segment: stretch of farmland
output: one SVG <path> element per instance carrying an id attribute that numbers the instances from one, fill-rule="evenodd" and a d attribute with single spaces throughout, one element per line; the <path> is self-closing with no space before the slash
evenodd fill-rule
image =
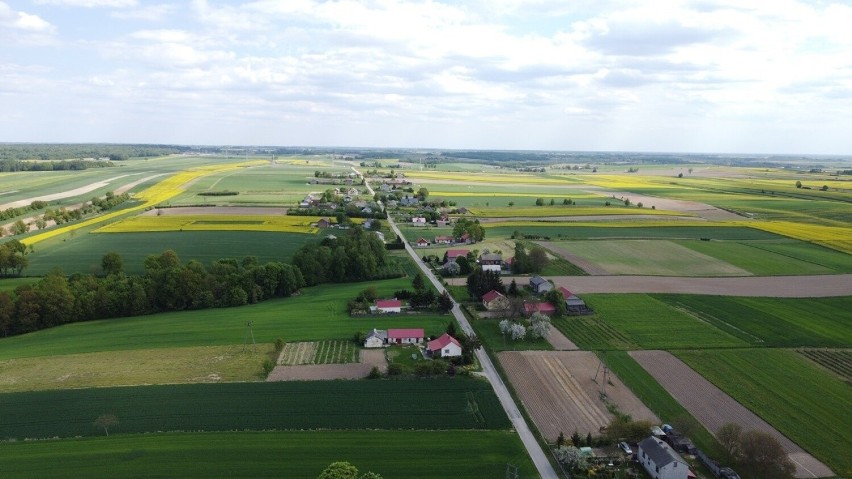
<path id="1" fill-rule="evenodd" d="M 504 270 L 503 287 L 514 281 L 518 304 L 541 300 L 526 287 L 535 273 L 580 296 L 592 312 L 551 318 L 551 329 L 566 337 L 562 343 L 544 338 L 511 339 L 499 323 L 513 312 L 491 314 L 467 288 L 467 272 L 443 277 L 454 300 L 463 306 L 483 347 L 491 354 L 543 447 L 552 448 L 559 433 L 596 436 L 602 456 L 616 451 L 600 429 L 625 409 L 652 421 L 696 424 L 690 435 L 700 448 L 719 457 L 718 421 L 738 414 L 703 417 L 694 401 L 680 399 L 664 380 L 667 362 L 650 366 L 634 359 L 659 354 L 698 376 L 781 438 L 787 450 L 820 465 L 820 476 L 852 476 L 848 446 L 852 328 L 852 181 L 848 175 L 800 166 L 722 166 L 687 157 L 672 164 L 621 163 L 604 156 L 576 163 L 563 156 L 532 168 L 432 154 L 425 168 L 418 152 L 400 151 L 377 160 L 361 154 L 315 153 L 276 157 L 179 154 L 155 158 L 131 158 L 106 169 L 0 173 L 0 201 L 9 209 L 1 240 L 26 261 L 0 272 L 0 410 L 0 445 L 0 469 L 15 477 L 102 477 L 107 463 L 112 473 L 194 477 L 225 475 L 314 477 L 328 464 L 341 459 L 386 477 L 438 477 L 434 464 L 450 465 L 459 477 L 494 477 L 516 468 L 523 478 L 537 471 L 489 383 L 477 375 L 479 365 L 426 371 L 429 361 L 417 348 L 380 350 L 370 379 L 274 380 L 273 367 L 303 368 L 302 373 L 361 365 L 364 334 L 374 330 L 420 328 L 428 340 L 461 328 L 438 304 L 410 313 L 379 315 L 358 309 L 365 298 L 400 298 L 408 306 L 419 262 L 441 274 L 445 253 L 465 248 L 473 269 L 485 251 L 513 260 L 518 250 L 541 248 L 547 262 L 537 272 Z M 322 243 L 327 266 L 344 261 L 334 242 L 363 225 L 387 242 L 387 260 L 369 280 L 343 282 L 345 271 L 283 295 L 274 291 L 279 269 L 259 265 L 304 263 L 304 249 Z M 183 290 L 206 288 L 232 300 L 204 296 L 172 308 L 71 323 L 48 318 L 65 303 L 97 305 L 111 296 L 97 285 L 120 277 L 129 302 L 170 257 L 182 268 L 180 276 L 157 276 Z M 458 244 L 455 224 L 477 222 L 484 237 L 474 244 Z M 211 271 L 228 280 L 228 289 L 202 284 L 193 271 Z M 605 365 L 614 376 L 609 400 L 601 394 L 596 372 Z M 181 468 L 179 457 L 194 457 L 201 466 L 191 472 Z M 403 241 L 415 246 L 416 262 L 399 248 Z M 104 260 L 108 252 L 122 258 L 119 270 Z M 101 210 L 87 206 L 113 198 L 116 204 Z M 69 295 L 46 295 L 67 282 Z M 567 343 L 582 351 L 551 351 Z M 519 313 L 510 320 L 530 326 Z"/>

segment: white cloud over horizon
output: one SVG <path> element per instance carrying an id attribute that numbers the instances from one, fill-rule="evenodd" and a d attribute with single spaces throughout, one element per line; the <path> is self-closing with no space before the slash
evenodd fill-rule
<path id="1" fill-rule="evenodd" d="M 512 0 L 457 2 L 385 0 L 307 0 L 232 2 L 197 0 L 177 3 L 124 0 L 0 0 L 0 40 L 8 40 L 0 53 L 0 94 L 7 114 L 0 116 L 0 141 L 178 143 L 515 149 L 852 154 L 852 19 L 852 8 L 843 3 L 796 1 L 590 1 Z"/>

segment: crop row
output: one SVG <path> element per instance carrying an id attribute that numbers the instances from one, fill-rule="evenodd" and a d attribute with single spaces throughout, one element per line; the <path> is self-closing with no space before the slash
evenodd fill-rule
<path id="1" fill-rule="evenodd" d="M 101 233 L 123 233 L 179 231 L 264 231 L 312 234 L 318 231 L 312 224 L 318 221 L 320 217 L 296 216 L 240 215 L 222 215 L 185 216 L 177 215 L 155 216 L 136 216 L 104 226 L 94 232 Z"/>
<path id="2" fill-rule="evenodd" d="M 805 350 L 798 350 L 801 354 L 824 367 L 841 376 L 849 383 L 852 384 L 852 351 L 848 350 L 803 349 Z"/>
<path id="3" fill-rule="evenodd" d="M 331 364 L 354 363 L 359 361 L 359 350 L 352 341 L 331 340 L 329 341 L 320 341 L 317 345 L 313 360 L 313 364 Z"/>
<path id="4" fill-rule="evenodd" d="M 614 349 L 623 350 L 637 347 L 629 338 L 602 320 L 589 316 L 581 316 L 579 317 L 571 317 L 554 320 L 553 324 L 571 340 L 583 349 L 598 350 Z"/>
<path id="5" fill-rule="evenodd" d="M 66 390 L 0 394 L 0 409 L 16 413 L 0 415 L 0 438 L 31 438 L 89 436 L 101 433 L 92 424 L 102 414 L 112 414 L 120 420 L 115 432 L 140 433 L 163 431 L 204 431 L 318 429 L 508 429 L 510 423 L 488 383 L 474 378 L 448 378 L 433 380 L 298 382 L 202 384 Z M 468 392 L 473 394 L 481 417 L 471 414 Z"/>

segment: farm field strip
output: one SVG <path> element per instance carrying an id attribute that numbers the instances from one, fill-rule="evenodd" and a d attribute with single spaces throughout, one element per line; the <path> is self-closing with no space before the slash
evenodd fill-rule
<path id="1" fill-rule="evenodd" d="M 6 476 L 24 479 L 50 477 L 54 479 L 156 477 L 179 477 L 187 479 L 207 479 L 217 477 L 279 478 L 284 477 L 317 477 L 331 462 L 344 461 L 352 463 L 362 472 L 372 471 L 387 479 L 408 479 L 414 470 L 419 479 L 444 479 L 449 469 L 458 477 L 503 477 L 507 462 L 517 466 L 520 477 L 533 477 L 535 470 L 516 433 L 509 431 L 416 431 L 302 431 L 167 433 L 138 435 L 112 434 L 108 437 L 10 443 L 2 445 L 7 453 L 0 455 L 0 468 Z M 435 467 L 436 458 L 441 458 L 441 467 Z M 114 430 L 120 433 L 120 423 Z"/>
<path id="2" fill-rule="evenodd" d="M 279 357 L 278 362 L 279 365 L 337 364 L 354 363 L 358 362 L 360 349 L 352 341 L 336 340 L 328 340 L 316 342 L 304 342 L 286 343 Z"/>
<path id="3" fill-rule="evenodd" d="M 507 218 L 518 217 L 537 218 L 566 217 L 570 218 L 592 216 L 616 219 L 620 216 L 628 216 L 638 220 L 642 218 L 654 216 L 675 217 L 686 219 L 700 219 L 691 214 L 682 212 L 658 209 L 597 206 L 563 206 L 521 207 L 482 207 L 478 206 L 469 208 L 472 215 L 482 218 Z"/>
<path id="4" fill-rule="evenodd" d="M 195 216 L 170 215 L 154 216 L 141 215 L 128 218 L 115 222 L 97 229 L 92 233 L 126 233 L 180 231 L 262 231 L 294 233 L 317 234 L 318 228 L 314 225 L 321 217 L 296 216 L 207 214 Z"/>
<path id="5" fill-rule="evenodd" d="M 581 183 L 580 181 L 566 177 L 551 177 L 517 174 L 481 174 L 473 175 L 469 172 L 460 173 L 440 172 L 412 171 L 405 171 L 407 178 L 415 180 L 423 180 L 428 183 L 428 180 L 445 180 L 462 182 L 466 184 L 475 183 L 481 183 L 547 185 L 560 185 L 564 186 Z"/>
<path id="6" fill-rule="evenodd" d="M 852 385 L 852 350 L 820 349 L 800 349 L 798 352 L 809 359 L 827 369 L 841 376 L 848 384 Z"/>
<path id="7" fill-rule="evenodd" d="M 90 436 L 100 434 L 92 425 L 93 419 L 108 411 L 120 419 L 122 433 L 143 433 L 165 431 L 295 430 L 304 429 L 509 429 L 510 423 L 490 385 L 481 379 L 456 377 L 427 380 L 360 381 L 261 382 L 122 387 L 29 392 L 0 394 L 0 406 L 5 410 L 16 410 L 17 414 L 0 416 L 0 438 L 30 438 Z M 479 411 L 475 418 L 469 409 L 469 393 L 474 395 Z"/>

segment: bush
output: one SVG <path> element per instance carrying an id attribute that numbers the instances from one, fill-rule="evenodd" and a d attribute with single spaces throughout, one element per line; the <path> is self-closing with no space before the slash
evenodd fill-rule
<path id="1" fill-rule="evenodd" d="M 374 366 L 370 371 L 367 377 L 367 379 L 378 379 L 382 377 L 381 373 L 378 367 Z"/>
<path id="2" fill-rule="evenodd" d="M 403 368 L 401 364 L 395 363 L 389 363 L 387 372 L 388 376 L 397 376 L 403 373 Z"/>
<path id="3" fill-rule="evenodd" d="M 276 364 L 275 363 L 271 358 L 265 358 L 262 364 L 262 368 L 264 373 L 264 376 L 268 376 L 274 369 Z"/>

